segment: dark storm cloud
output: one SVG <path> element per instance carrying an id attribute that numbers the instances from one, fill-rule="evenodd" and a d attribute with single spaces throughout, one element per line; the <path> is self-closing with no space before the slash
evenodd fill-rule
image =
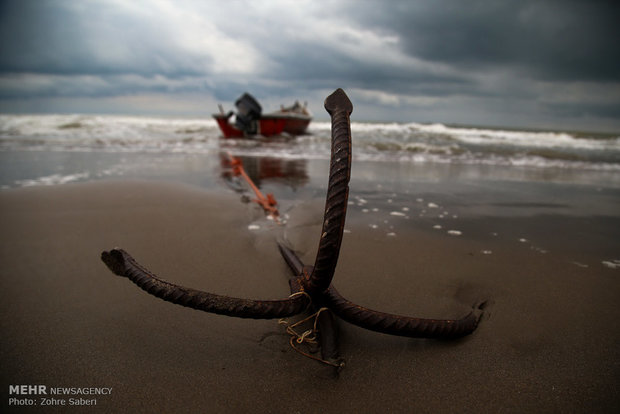
<path id="1" fill-rule="evenodd" d="M 8 1 L 0 3 L 0 73 L 31 73 L 61 75 L 104 75 L 139 74 L 145 76 L 163 75 L 173 78 L 189 76 L 204 75 L 204 68 L 210 61 L 208 56 L 187 55 L 174 41 L 174 37 L 170 36 L 146 16 L 132 15 L 103 2 L 27 1 Z"/>
<path id="2" fill-rule="evenodd" d="M 356 115 L 409 121 L 422 112 L 430 119 L 445 121 L 535 124 L 539 113 L 559 125 L 587 118 L 598 128 L 601 120 L 617 129 L 617 109 L 620 105 L 620 55 L 615 44 L 620 35 L 615 19 L 620 7 L 615 2 L 566 0 L 562 1 L 507 0 L 369 1 L 340 0 L 331 2 L 268 0 L 257 2 L 174 1 L 52 0 L 0 0 L 0 99 L 3 110 L 13 108 L 12 102 L 21 99 L 20 107 L 26 108 L 38 98 L 45 98 L 53 112 L 55 96 L 68 106 L 71 98 L 100 98 L 102 111 L 114 110 L 119 98 L 128 96 L 158 97 L 162 109 L 169 96 L 171 109 L 177 108 L 181 95 L 229 103 L 245 91 L 273 100 L 307 99 L 318 109 L 325 94 L 337 87 L 348 88 L 358 103 Z"/>
<path id="3" fill-rule="evenodd" d="M 546 110 L 552 114 L 557 116 L 561 116 L 567 118 L 575 118 L 589 116 L 602 116 L 611 118 L 620 119 L 620 105 L 615 104 L 591 103 L 559 102 L 550 103 L 545 106 Z"/>
<path id="4" fill-rule="evenodd" d="M 351 12 L 363 23 L 383 31 L 396 33 L 401 37 L 406 53 L 431 61 L 444 63 L 468 70 L 492 70 L 502 67 L 516 68 L 522 73 L 535 78 L 577 81 L 620 81 L 620 55 L 618 51 L 620 2 L 578 0 L 546 1 L 516 0 L 475 0 L 469 1 L 449 0 L 434 2 L 413 2 L 408 1 L 390 2 L 390 7 L 354 7 L 354 2 L 349 5 Z"/>
<path id="5" fill-rule="evenodd" d="M 391 66 L 378 59 L 362 62 L 356 56 L 344 55 L 339 50 L 328 45 L 318 45 L 305 42 L 297 43 L 285 47 L 283 52 L 273 55 L 278 64 L 279 70 L 271 75 L 276 79 L 302 82 L 310 88 L 335 88 L 345 83 L 351 87 L 374 89 L 399 92 L 408 92 L 419 91 L 422 85 L 429 90 L 435 89 L 440 94 L 440 89 L 448 85 L 455 88 L 470 84 L 469 78 L 455 74 L 441 74 L 413 66 Z M 306 51 L 300 54 L 299 50 Z"/>

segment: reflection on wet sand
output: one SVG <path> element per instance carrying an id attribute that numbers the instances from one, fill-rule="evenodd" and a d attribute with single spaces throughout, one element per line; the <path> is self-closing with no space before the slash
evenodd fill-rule
<path id="1" fill-rule="evenodd" d="M 271 182 L 286 186 L 294 190 L 304 186 L 309 182 L 309 177 L 307 171 L 307 160 L 299 159 L 286 159 L 270 157 L 259 157 L 235 156 L 241 161 L 246 173 L 258 188 Z M 221 176 L 232 188 L 242 190 L 233 172 L 233 167 L 229 154 L 225 152 L 220 153 Z"/>

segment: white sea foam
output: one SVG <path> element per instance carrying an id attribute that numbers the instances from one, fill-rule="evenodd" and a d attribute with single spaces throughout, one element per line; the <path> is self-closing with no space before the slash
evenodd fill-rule
<path id="1" fill-rule="evenodd" d="M 221 147 L 234 149 L 239 155 L 272 156 L 287 158 L 328 159 L 330 154 L 330 122 L 312 122 L 309 133 L 294 140 L 273 140 L 260 142 L 243 140 L 218 140 L 221 134 L 215 121 L 209 118 L 199 119 L 82 115 L 0 115 L 0 149 L 76 151 L 204 153 L 217 150 Z M 579 137 L 563 132 L 539 132 L 450 127 L 442 124 L 394 123 L 366 123 L 352 122 L 352 132 L 355 139 L 354 154 L 358 160 L 384 160 L 415 163 L 421 162 L 508 165 L 531 167 L 584 167 L 620 170 L 620 137 Z"/>
<path id="2" fill-rule="evenodd" d="M 612 137 L 612 139 L 604 139 L 582 138 L 566 132 L 540 131 L 512 130 L 476 128 L 453 127 L 438 123 L 432 124 L 408 123 L 359 123 L 353 122 L 351 126 L 352 132 L 381 134 L 389 136 L 422 133 L 447 137 L 463 142 L 486 145 L 495 144 L 534 147 L 568 147 L 584 149 L 617 149 L 620 145 L 620 136 Z M 328 129 L 330 124 L 326 123 L 320 127 Z"/>
<path id="3" fill-rule="evenodd" d="M 84 173 L 70 174 L 65 175 L 59 174 L 54 174 L 31 179 L 18 180 L 14 183 L 20 187 L 43 186 L 55 185 L 64 184 L 76 181 L 85 180 L 89 178 L 90 174 L 85 172 Z"/>
<path id="4" fill-rule="evenodd" d="M 329 159 L 331 151 L 331 123 L 312 121 L 308 134 L 291 139 L 282 138 L 253 140 L 239 139 L 223 140 L 216 122 L 208 117 L 195 119 L 154 117 L 94 115 L 0 115 L 0 152 L 19 151 L 165 154 L 216 154 L 222 151 L 230 151 L 239 156 L 274 157 L 285 159 Z M 397 123 L 372 123 L 352 122 L 354 161 L 381 162 L 394 162 L 402 164 L 451 164 L 507 167 L 528 170 L 543 170 L 598 171 L 608 175 L 620 172 L 620 136 L 590 136 L 554 131 L 543 132 L 477 128 L 452 127 L 441 124 Z M 358 204 L 364 204 L 366 200 L 358 200 Z M 51 181 L 64 179 L 50 177 Z"/>
<path id="5" fill-rule="evenodd" d="M 0 115 L 0 150 L 35 150 L 101 152 L 161 152 L 198 151 L 205 152 L 213 148 L 207 137 L 217 132 L 217 126 L 214 120 L 206 119 L 175 119 L 143 117 L 73 115 Z"/>
<path id="6" fill-rule="evenodd" d="M 620 269 L 620 260 L 616 259 L 612 260 L 610 260 L 602 261 L 602 264 L 607 267 L 613 269 Z"/>
<path id="7" fill-rule="evenodd" d="M 620 143 L 620 136 L 612 140 L 602 140 L 578 138 L 568 133 L 562 132 L 543 132 L 521 131 L 497 130 L 473 128 L 459 128 L 449 127 L 441 124 L 419 125 L 419 129 L 424 131 L 449 135 L 454 138 L 467 143 L 488 145 L 493 144 L 534 147 L 545 147 L 549 148 L 558 147 L 569 147 L 585 149 L 599 149 L 616 148 Z"/>

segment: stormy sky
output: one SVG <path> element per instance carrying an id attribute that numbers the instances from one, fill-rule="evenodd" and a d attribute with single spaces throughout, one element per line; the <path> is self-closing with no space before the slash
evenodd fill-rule
<path id="1" fill-rule="evenodd" d="M 0 0 L 0 113 L 103 113 L 208 116 L 221 102 L 228 109 L 245 90 L 255 95 L 267 111 L 296 100 L 307 101 L 317 118 L 327 118 L 321 102 L 334 88 L 343 87 L 354 102 L 354 120 L 436 122 L 480 125 L 609 131 L 620 132 L 620 103 L 619 2 L 588 0 L 470 0 L 410 1 L 297 0 L 293 1 L 71 0 Z"/>

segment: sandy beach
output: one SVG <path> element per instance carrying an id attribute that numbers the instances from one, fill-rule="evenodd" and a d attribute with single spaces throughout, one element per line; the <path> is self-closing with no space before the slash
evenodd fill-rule
<path id="1" fill-rule="evenodd" d="M 275 240 L 285 240 L 311 262 L 318 241 L 323 199 L 302 203 L 289 211 L 289 222 L 282 229 L 259 217 L 256 210 L 231 192 L 215 192 L 176 183 L 142 181 L 100 182 L 8 190 L 0 193 L 1 328 L 2 400 L 9 412 L 86 412 L 94 407 L 7 407 L 9 384 L 43 384 L 49 387 L 112 387 L 111 394 L 93 397 L 100 412 L 616 412 L 620 405 L 617 387 L 620 380 L 619 270 L 601 264 L 602 258 L 618 259 L 617 221 L 568 215 L 521 217 L 458 217 L 459 236 L 431 226 L 433 219 L 416 215 L 406 225 L 404 215 L 391 215 L 393 229 L 369 226 L 368 212 L 351 197 L 350 214 L 334 284 L 348 299 L 377 310 L 434 318 L 463 316 L 475 301 L 489 301 L 479 328 L 470 336 L 454 342 L 393 337 L 364 330 L 340 321 L 340 351 L 347 365 L 336 377 L 332 368 L 303 357 L 290 348 L 287 334 L 276 320 L 242 320 L 191 310 L 151 297 L 124 278 L 114 276 L 99 259 L 100 252 L 119 245 L 158 275 L 175 283 L 220 294 L 261 299 L 288 297 L 288 269 L 277 251 Z M 384 202 L 376 211 L 391 214 Z M 249 223 L 259 223 L 260 230 L 248 230 Z"/>
<path id="2" fill-rule="evenodd" d="M 414 414 L 620 414 L 620 60 L 618 53 L 620 2 L 555 1 L 441 2 L 414 0 L 391 2 L 336 0 L 327 2 L 239 1 L 0 1 L 0 304 L 0 413 Z"/>

